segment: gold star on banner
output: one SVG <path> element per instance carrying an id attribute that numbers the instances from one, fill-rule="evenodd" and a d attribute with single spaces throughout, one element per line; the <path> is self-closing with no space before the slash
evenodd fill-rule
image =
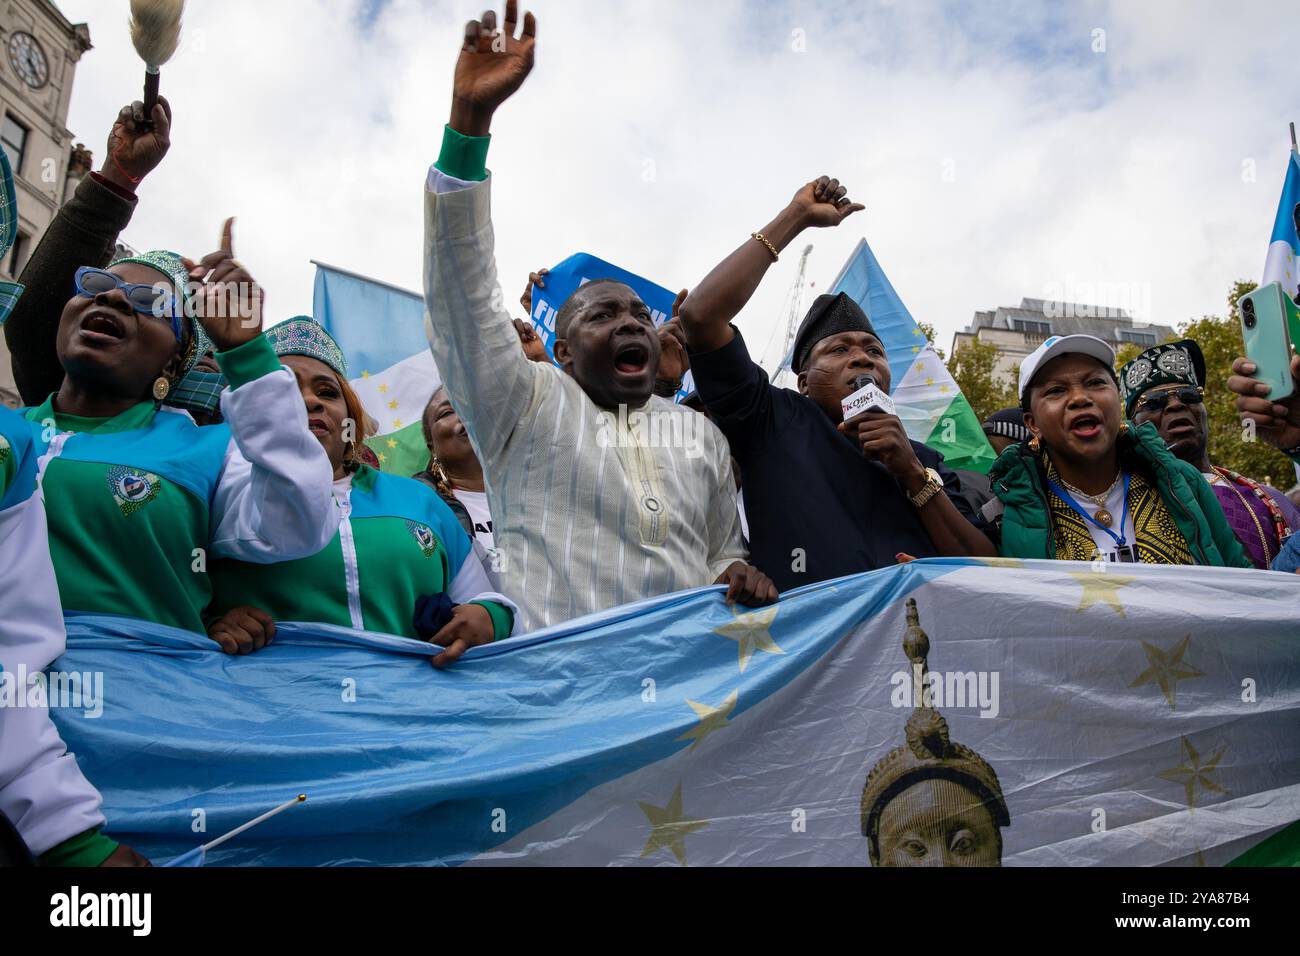
<path id="1" fill-rule="evenodd" d="M 1141 642 L 1150 666 L 1128 686 L 1132 688 L 1153 684 L 1158 685 L 1170 706 L 1175 711 L 1176 685 L 1178 680 L 1207 676 L 1204 672 L 1184 662 L 1183 658 L 1189 647 L 1190 635 L 1187 635 L 1168 652 L 1145 641 Z"/>
<path id="2" fill-rule="evenodd" d="M 386 455 L 382 453 L 378 453 L 377 458 L 380 463 L 386 463 L 387 459 Z"/>
<path id="3" fill-rule="evenodd" d="M 913 336 L 919 337 L 923 334 L 920 328 L 916 327 L 913 332 Z"/>
<path id="4" fill-rule="evenodd" d="M 371 377 L 371 373 L 368 371 L 363 371 L 362 376 L 363 379 L 368 379 Z"/>
<path id="5" fill-rule="evenodd" d="M 388 439 L 386 443 L 389 449 L 396 449 L 398 446 L 398 442 L 392 439 Z"/>
<path id="6" fill-rule="evenodd" d="M 393 423 L 394 430 L 399 430 L 404 427 L 402 421 L 399 419 L 395 419 Z"/>
<path id="7" fill-rule="evenodd" d="M 389 401 L 388 406 L 390 410 L 397 410 L 399 406 L 399 402 L 396 400 L 394 400 L 390 402 Z"/>
<path id="8" fill-rule="evenodd" d="M 389 390 L 389 386 L 386 384 L 382 384 L 378 386 L 378 392 L 381 394 L 387 394 Z"/>
<path id="9" fill-rule="evenodd" d="M 940 386 L 940 394 L 947 394 L 951 391 L 950 386 L 945 384 Z"/>
<path id="10" fill-rule="evenodd" d="M 679 737 L 677 741 L 694 740 L 689 750 L 693 751 L 710 733 L 722 729 L 728 722 L 731 714 L 737 704 L 739 691 L 735 689 L 718 708 L 687 699 L 686 703 L 693 709 L 700 720 L 696 727 Z"/>
<path id="11" fill-rule="evenodd" d="M 712 632 L 738 642 L 739 664 L 740 672 L 744 673 L 755 650 L 781 655 L 785 653 L 774 641 L 770 632 L 770 628 L 781 606 L 776 606 L 746 614 L 736 614 L 734 620 Z"/>
<path id="12" fill-rule="evenodd" d="M 1183 736 L 1181 740 L 1183 763 L 1178 766 L 1161 772 L 1156 775 L 1160 778 L 1184 786 L 1189 809 L 1195 809 L 1196 788 L 1227 795 L 1227 791 L 1210 777 L 1217 772 L 1217 766 L 1226 751 L 1226 746 L 1222 746 L 1206 763 L 1202 764 L 1200 755 L 1191 744 L 1187 737 Z"/>
<path id="13" fill-rule="evenodd" d="M 679 782 L 667 805 L 661 808 L 644 802 L 638 803 L 651 824 L 651 833 L 641 854 L 643 859 L 660 850 L 666 849 L 671 851 L 681 866 L 687 865 L 685 846 L 685 836 L 706 826 L 708 821 L 685 817 L 683 813 L 681 786 Z"/>
<path id="14" fill-rule="evenodd" d="M 926 385 L 929 387 L 933 387 L 935 384 L 935 380 L 932 378 L 926 378 Z"/>
<path id="15" fill-rule="evenodd" d="M 1111 607 L 1123 618 L 1127 616 L 1117 593 L 1118 590 L 1136 581 L 1134 577 L 1125 577 L 1105 572 L 1089 571 L 1087 572 L 1071 572 L 1071 576 L 1075 577 L 1083 586 L 1083 595 L 1078 610 L 1083 611 L 1098 603 L 1103 603 Z"/>
<path id="16" fill-rule="evenodd" d="M 913 346 L 912 349 L 913 354 L 919 354 L 921 350 L 922 349 L 918 346 Z"/>

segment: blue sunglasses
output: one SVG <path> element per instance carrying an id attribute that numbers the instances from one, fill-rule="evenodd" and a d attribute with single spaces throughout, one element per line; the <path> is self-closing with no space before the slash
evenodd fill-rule
<path id="1" fill-rule="evenodd" d="M 182 340 L 180 319 L 175 295 L 159 287 L 162 283 L 151 285 L 126 283 L 110 272 L 92 267 L 82 267 L 77 270 L 75 280 L 77 292 L 82 297 L 93 298 L 117 290 L 123 290 L 131 307 L 135 312 L 169 322 L 178 344 Z"/>

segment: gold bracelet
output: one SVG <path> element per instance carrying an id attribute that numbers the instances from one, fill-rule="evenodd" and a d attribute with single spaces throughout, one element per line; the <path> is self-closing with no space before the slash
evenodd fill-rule
<path id="1" fill-rule="evenodd" d="M 779 262 L 779 254 L 774 246 L 763 234 L 755 232 L 751 234 L 752 238 L 757 240 L 765 246 L 772 255 L 774 262 Z"/>

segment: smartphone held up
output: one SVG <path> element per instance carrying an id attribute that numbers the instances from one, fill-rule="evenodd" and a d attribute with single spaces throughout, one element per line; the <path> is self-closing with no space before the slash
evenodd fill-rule
<path id="1" fill-rule="evenodd" d="M 1295 389 L 1290 367 L 1300 341 L 1300 310 L 1287 294 L 1279 282 L 1272 282 L 1257 289 L 1239 300 L 1240 319 L 1247 357 L 1258 367 L 1254 378 L 1271 386 L 1269 400 L 1278 401 L 1290 397 Z"/>

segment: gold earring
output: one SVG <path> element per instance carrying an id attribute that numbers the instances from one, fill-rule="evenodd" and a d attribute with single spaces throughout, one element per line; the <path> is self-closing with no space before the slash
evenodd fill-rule
<path id="1" fill-rule="evenodd" d="M 1119 430 L 1119 435 L 1124 435 L 1128 434 L 1129 430 L 1129 425 L 1126 421 L 1121 423 Z"/>
<path id="2" fill-rule="evenodd" d="M 166 399 L 170 391 L 171 385 L 167 378 L 160 376 L 153 385 L 152 394 L 156 401 L 161 402 Z"/>
<path id="3" fill-rule="evenodd" d="M 450 488 L 452 483 L 440 460 L 435 456 L 431 456 L 431 460 L 432 470 L 443 485 Z"/>
<path id="4" fill-rule="evenodd" d="M 1035 436 L 1029 441 L 1029 446 L 1032 451 L 1036 453 L 1041 450 L 1041 442 L 1039 436 Z"/>

